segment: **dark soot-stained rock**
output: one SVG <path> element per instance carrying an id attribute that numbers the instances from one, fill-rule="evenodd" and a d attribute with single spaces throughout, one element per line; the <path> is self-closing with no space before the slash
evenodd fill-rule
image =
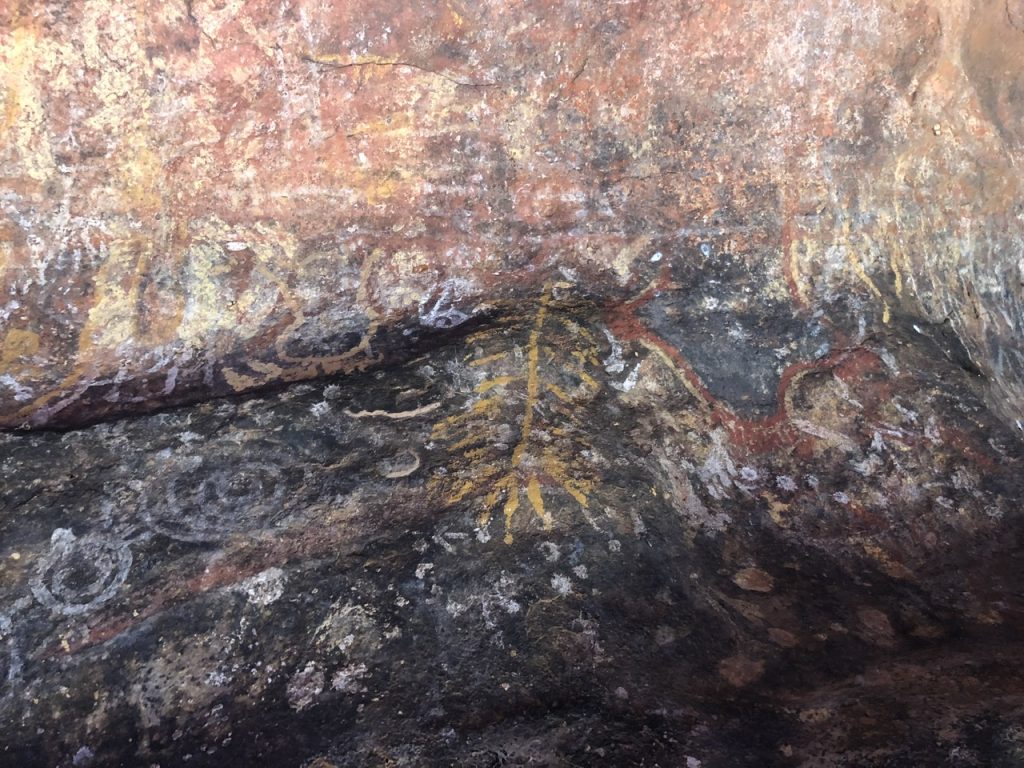
<path id="1" fill-rule="evenodd" d="M 563 766 L 904 768 L 1024 765 L 1024 420 L 1024 6 L 1020 0 L 683 0 L 166 0 L 17 0 L 0 4 L 0 644 L 0 767 L 293 766 L 297 768 Z"/>
<path id="2" fill-rule="evenodd" d="M 703 366 L 742 369 L 746 359 L 754 382 L 734 382 L 721 393 L 686 364 L 688 338 L 666 320 L 671 307 L 691 314 L 707 294 L 656 293 L 630 308 L 603 309 L 577 297 L 567 283 L 550 283 L 533 301 L 495 307 L 486 321 L 467 324 L 402 366 L 67 431 L 9 434 L 0 438 L 3 731 L 0 765 L 570 766 L 1016 765 L 1024 758 L 1021 583 L 1022 453 L 1019 440 L 981 403 L 973 377 L 903 319 L 849 336 L 825 319 L 805 335 L 771 306 L 756 320 L 735 320 L 759 335 L 707 354 Z M 789 351 L 768 361 L 750 350 L 777 345 Z M 757 391 L 758 410 L 727 398 Z M 778 382 L 771 409 L 762 381 Z"/>

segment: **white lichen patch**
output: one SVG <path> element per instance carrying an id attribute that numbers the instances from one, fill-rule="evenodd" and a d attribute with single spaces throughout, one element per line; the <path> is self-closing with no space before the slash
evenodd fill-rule
<path id="1" fill-rule="evenodd" d="M 374 617 L 372 609 L 361 605 L 348 603 L 340 606 L 336 603 L 330 612 L 313 633 L 316 645 L 325 651 L 341 652 L 350 658 L 371 656 L 380 648 L 382 641 L 380 629 Z"/>
<path id="2" fill-rule="evenodd" d="M 234 589 L 244 594 L 249 603 L 260 607 L 269 605 L 275 602 L 283 595 L 288 576 L 279 568 L 273 566 L 235 585 Z"/>
<path id="3" fill-rule="evenodd" d="M 698 471 L 698 475 L 713 498 L 720 499 L 727 497 L 737 474 L 737 469 L 725 444 L 726 434 L 724 430 L 719 428 L 713 431 L 710 436 L 712 442 L 704 462 Z"/>
<path id="4" fill-rule="evenodd" d="M 784 475 L 776 477 L 776 485 L 780 490 L 788 492 L 794 492 L 797 490 L 797 486 L 793 478 L 787 475 Z"/>
<path id="5" fill-rule="evenodd" d="M 560 574 L 556 574 L 551 579 L 551 585 L 553 590 L 558 594 L 562 596 L 568 595 L 572 590 L 573 586 L 572 582 L 567 576 Z"/>
<path id="6" fill-rule="evenodd" d="M 317 698 L 322 692 L 324 688 L 324 672 L 311 660 L 305 667 L 295 673 L 289 681 L 286 691 L 289 705 L 297 711 L 302 711 L 315 704 Z"/>
<path id="7" fill-rule="evenodd" d="M 428 572 L 435 568 L 433 563 L 421 563 L 416 567 L 415 574 L 416 579 L 421 581 L 425 579 Z"/>
<path id="8" fill-rule="evenodd" d="M 331 687 L 335 690 L 344 693 L 357 693 L 366 691 L 366 686 L 361 684 L 360 680 L 366 676 L 368 672 L 366 664 L 355 664 L 346 666 L 336 671 L 332 677 Z"/>

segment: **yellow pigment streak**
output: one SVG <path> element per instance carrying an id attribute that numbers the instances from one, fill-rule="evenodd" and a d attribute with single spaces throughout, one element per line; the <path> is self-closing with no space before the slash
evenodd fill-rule
<path id="1" fill-rule="evenodd" d="M 520 440 L 513 452 L 512 465 L 514 469 L 519 466 L 528 443 L 533 424 L 533 413 L 538 401 L 540 388 L 539 383 L 539 340 L 547 314 L 551 296 L 550 287 L 547 287 L 542 297 L 539 310 L 529 338 L 527 349 L 528 370 L 527 381 L 527 392 L 524 415 Z"/>
<path id="2" fill-rule="evenodd" d="M 876 297 L 882 301 L 883 307 L 883 323 L 888 324 L 890 320 L 890 309 L 888 304 L 882 296 L 881 292 L 869 275 L 868 275 L 854 252 L 850 251 L 848 255 L 849 260 L 857 276 L 871 291 Z"/>
<path id="3" fill-rule="evenodd" d="M 890 256 L 890 266 L 895 278 L 895 288 L 897 297 L 902 297 L 902 275 L 898 264 L 896 252 L 894 249 Z"/>
<path id="4" fill-rule="evenodd" d="M 808 237 L 799 242 L 794 238 L 789 247 L 789 261 L 791 274 L 800 302 L 806 306 L 811 302 L 808 293 L 808 279 L 802 271 L 800 248 L 802 244 L 804 251 L 803 256 L 808 263 L 813 262 L 815 245 Z"/>
<path id="5" fill-rule="evenodd" d="M 857 254 L 851 245 L 847 253 L 849 261 L 856 275 L 883 304 L 883 323 L 888 324 L 890 320 L 890 309 L 880 290 L 865 270 Z M 843 224 L 843 233 L 845 238 L 848 243 L 850 242 L 850 224 L 848 221 Z"/>
<path id="6" fill-rule="evenodd" d="M 519 380 L 519 376 L 507 375 L 509 376 L 500 376 L 483 382 L 476 387 L 476 392 L 483 394 L 496 387 L 502 387 Z"/>
<path id="7" fill-rule="evenodd" d="M 536 476 L 531 476 L 528 483 L 527 490 L 527 496 L 531 503 L 537 515 L 541 518 L 544 529 L 549 531 L 552 527 L 552 520 L 549 513 L 545 511 L 544 505 L 539 483 Z"/>
<path id="8" fill-rule="evenodd" d="M 898 259 L 901 248 L 898 235 L 890 239 L 889 244 L 889 260 L 890 268 L 894 275 L 894 286 L 897 298 L 902 298 L 903 288 L 903 284 L 902 273 L 899 266 Z M 902 228 L 900 218 L 900 208 L 898 202 L 894 202 L 896 228 L 897 234 Z M 882 220 L 887 221 L 888 217 Z"/>
<path id="9" fill-rule="evenodd" d="M 501 352 L 482 358 L 474 359 L 469 365 L 475 367 L 483 366 L 488 364 L 508 357 L 509 356 L 507 352 Z"/>
<path id="10" fill-rule="evenodd" d="M 515 512 L 518 508 L 519 498 L 519 490 L 518 486 L 514 481 L 508 484 L 508 490 L 509 494 L 505 504 L 504 511 L 505 526 L 506 532 L 504 539 L 505 543 L 509 544 L 513 543 L 513 536 L 511 532 L 511 522 Z"/>
<path id="11" fill-rule="evenodd" d="M 527 389 L 520 440 L 512 452 L 512 474 L 516 473 L 526 452 L 533 426 L 533 413 L 539 399 L 540 391 L 539 359 L 540 339 L 551 297 L 551 288 L 547 285 L 541 299 L 539 310 L 529 337 L 527 348 Z M 519 505 L 518 485 L 513 481 L 508 489 L 509 493 L 504 510 L 506 532 L 504 540 L 508 544 L 512 544 L 511 520 Z M 550 527 L 550 518 L 545 512 L 538 481 L 534 475 L 528 481 L 527 496 L 546 528 Z"/>
<path id="12" fill-rule="evenodd" d="M 556 385 L 548 383 L 547 386 L 548 391 L 549 391 L 564 402 L 571 403 L 572 399 L 570 395 Z"/>
<path id="13" fill-rule="evenodd" d="M 467 463 L 475 476 L 469 479 L 437 482 L 446 485 L 448 502 L 457 502 L 489 486 L 477 521 L 482 529 L 489 525 L 497 507 L 501 503 L 505 526 L 504 543 L 513 544 L 512 524 L 524 494 L 545 530 L 553 528 L 554 518 L 545 507 L 541 477 L 550 478 L 586 510 L 593 481 L 571 478 L 569 463 L 550 447 L 536 455 L 530 451 L 535 425 L 535 409 L 548 392 L 556 399 L 550 404 L 554 410 L 571 419 L 576 415 L 561 403 L 571 404 L 582 396 L 580 391 L 567 392 L 554 384 L 544 381 L 541 369 L 542 362 L 558 359 L 564 351 L 543 343 L 546 323 L 553 322 L 587 344 L 587 350 L 573 350 L 564 366 L 567 371 L 579 376 L 582 393 L 594 393 L 600 384 L 584 370 L 587 363 L 597 365 L 597 341 L 594 335 L 571 320 L 550 315 L 553 287 L 549 283 L 544 290 L 526 343 L 525 370 L 515 374 L 494 376 L 479 383 L 475 389 L 478 394 L 490 394 L 485 398 L 477 401 L 464 412 L 450 416 L 434 425 L 431 439 L 457 438 L 448 451 L 461 451 L 461 461 Z M 498 464 L 484 464 L 493 450 L 485 433 L 473 430 L 481 418 L 498 417 L 508 386 L 525 384 L 525 394 L 520 434 L 505 471 L 499 475 Z M 511 360 L 512 355 L 506 351 L 467 361 L 472 367 Z M 569 433 L 563 428 L 551 427 L 551 434 L 565 438 Z M 482 341 L 494 337 L 492 331 L 476 333 Z M 527 459 L 532 455 L 540 469 L 535 469 Z"/>

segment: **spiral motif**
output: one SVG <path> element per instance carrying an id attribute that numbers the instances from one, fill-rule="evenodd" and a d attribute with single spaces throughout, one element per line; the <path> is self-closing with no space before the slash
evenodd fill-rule
<path id="1" fill-rule="evenodd" d="M 112 599 L 126 580 L 133 561 L 131 550 L 126 542 L 94 534 L 77 537 L 70 529 L 58 528 L 52 534 L 50 551 L 40 559 L 35 575 L 30 583 L 31 590 L 38 602 L 56 612 L 65 615 L 78 615 L 92 611 Z"/>
<path id="2" fill-rule="evenodd" d="M 153 501 L 146 506 L 145 514 L 152 529 L 179 541 L 205 543 L 218 541 L 231 534 L 271 526 L 281 515 L 286 485 L 281 470 L 268 463 L 244 462 L 236 466 L 205 473 L 202 467 L 173 476 Z"/>

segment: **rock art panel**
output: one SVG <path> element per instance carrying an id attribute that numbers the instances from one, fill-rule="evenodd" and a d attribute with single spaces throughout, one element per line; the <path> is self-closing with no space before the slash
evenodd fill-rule
<path id="1" fill-rule="evenodd" d="M 1021 414 L 1019 235 L 1019 34 L 1014 3 L 938 0 L 904 3 L 790 0 L 780 3 L 585 2 L 556 10 L 546 3 L 349 2 L 131 3 L 11 3 L 0 12 L 0 92 L 5 120 L 0 159 L 6 190 L 0 203 L 0 420 L 5 427 L 57 426 L 372 367 L 417 354 L 425 337 L 409 328 L 450 329 L 502 299 L 527 300 L 539 293 L 550 270 L 569 270 L 597 301 L 621 301 L 644 285 L 650 258 L 707 245 L 763 277 L 781 323 L 787 294 L 802 323 L 838 300 L 857 300 L 868 321 L 903 314 L 950 326 L 962 340 L 994 404 L 1012 424 Z"/>

